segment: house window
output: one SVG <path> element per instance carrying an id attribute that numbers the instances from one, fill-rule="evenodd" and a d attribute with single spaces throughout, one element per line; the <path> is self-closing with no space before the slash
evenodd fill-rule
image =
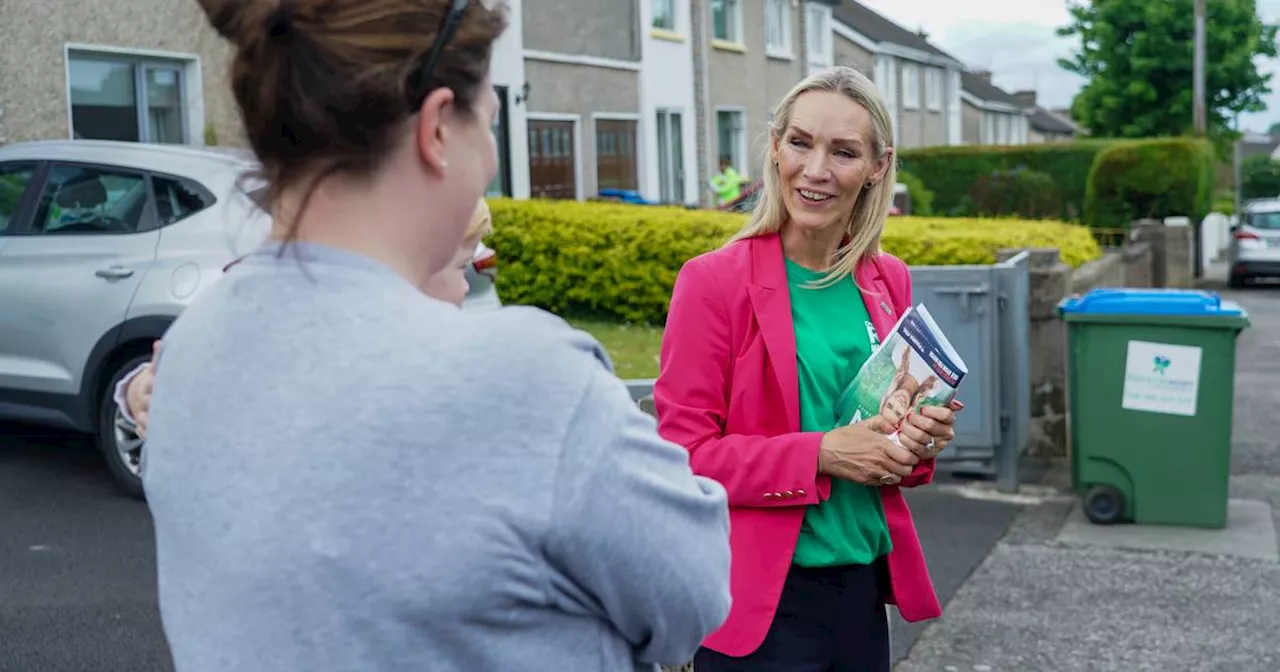
<path id="1" fill-rule="evenodd" d="M 824 5 L 809 4 L 806 25 L 808 60 L 811 65 L 822 67 L 831 65 L 832 57 L 832 28 L 830 24 L 830 9 Z"/>
<path id="2" fill-rule="evenodd" d="M 652 25 L 653 28 L 673 31 L 676 30 L 675 11 L 675 0 L 652 0 L 652 10 L 653 14 Z"/>
<path id="3" fill-rule="evenodd" d="M 71 118 L 74 138 L 174 144 L 187 143 L 185 97 L 184 64 L 178 62 L 131 59 L 92 55 L 72 54 L 68 60 Z"/>
<path id="4" fill-rule="evenodd" d="M 499 101 L 499 112 L 496 116 L 492 130 L 497 145 L 498 165 L 498 171 L 486 190 L 486 197 L 508 197 L 512 196 L 510 156 L 511 148 L 509 130 L 509 116 L 507 86 L 496 86 L 495 91 Z"/>
<path id="5" fill-rule="evenodd" d="M 718 110 L 716 114 L 717 142 L 718 157 L 717 162 L 717 170 L 727 162 L 741 173 L 746 173 L 745 148 L 745 133 L 744 112 L 736 110 Z"/>
<path id="6" fill-rule="evenodd" d="M 902 81 L 902 104 L 904 109 L 918 109 L 920 105 L 920 93 L 919 70 L 918 66 L 914 64 L 904 64 L 901 71 Z"/>
<path id="7" fill-rule="evenodd" d="M 712 0 L 713 39 L 736 43 L 743 42 L 741 31 L 741 0 Z"/>
<path id="8" fill-rule="evenodd" d="M 926 71 L 925 92 L 927 109 L 931 111 L 941 111 L 942 107 L 942 92 L 943 84 L 942 77 L 943 71 L 937 68 L 928 68 Z"/>
<path id="9" fill-rule="evenodd" d="M 765 0 L 766 51 L 771 55 L 785 57 L 791 57 L 791 32 L 790 9 L 788 0 Z"/>

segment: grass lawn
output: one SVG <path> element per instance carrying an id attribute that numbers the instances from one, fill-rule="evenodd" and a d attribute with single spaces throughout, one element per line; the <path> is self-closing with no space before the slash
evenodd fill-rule
<path id="1" fill-rule="evenodd" d="M 662 334 L 661 327 L 588 320 L 569 320 L 572 325 L 590 333 L 605 347 L 613 362 L 616 374 L 622 379 L 644 379 L 657 377 L 659 353 Z"/>

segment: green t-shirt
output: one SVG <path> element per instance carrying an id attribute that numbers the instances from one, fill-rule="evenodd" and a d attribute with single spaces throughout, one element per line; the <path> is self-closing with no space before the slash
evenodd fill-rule
<path id="1" fill-rule="evenodd" d="M 806 269 L 788 259 L 786 263 L 797 349 L 801 431 L 830 431 L 838 420 L 837 402 L 844 390 L 877 344 L 877 336 L 861 294 L 851 279 L 820 289 L 805 287 L 808 283 L 821 278 L 823 274 Z M 869 564 L 891 550 L 891 543 L 878 489 L 840 479 L 833 479 L 829 499 L 807 508 L 793 560 L 797 566 L 820 567 L 855 564 Z"/>

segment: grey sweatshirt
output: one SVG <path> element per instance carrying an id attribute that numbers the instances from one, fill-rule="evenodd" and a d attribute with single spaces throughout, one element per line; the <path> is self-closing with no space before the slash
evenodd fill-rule
<path id="1" fill-rule="evenodd" d="M 161 614 L 178 672 L 249 671 L 608 672 L 683 663 L 727 616 L 730 601 L 727 497 L 719 484 L 691 474 L 686 451 L 657 437 L 653 420 L 635 406 L 595 340 L 545 312 L 516 306 L 474 315 L 424 296 L 385 266 L 354 254 L 307 244 L 278 257 L 267 246 L 231 269 L 169 329 L 156 378 L 142 478 L 155 524 Z"/>

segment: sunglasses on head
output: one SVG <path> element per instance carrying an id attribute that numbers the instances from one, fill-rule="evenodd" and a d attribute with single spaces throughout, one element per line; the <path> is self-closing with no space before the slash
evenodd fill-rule
<path id="1" fill-rule="evenodd" d="M 411 88 L 409 107 L 411 114 L 416 112 L 431 89 L 433 72 L 444 50 L 453 39 L 461 22 L 469 0 L 450 0 L 450 6 L 443 20 L 431 50 L 421 68 L 414 77 L 414 84 Z"/>

